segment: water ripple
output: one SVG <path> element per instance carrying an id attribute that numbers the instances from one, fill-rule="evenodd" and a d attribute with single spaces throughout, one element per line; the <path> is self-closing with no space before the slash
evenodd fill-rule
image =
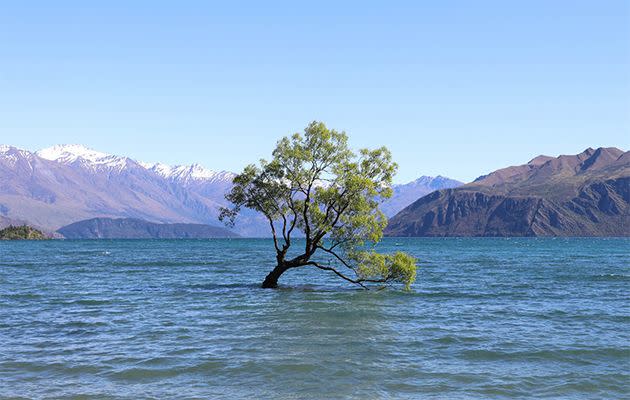
<path id="1" fill-rule="evenodd" d="M 200 399 L 269 398 L 279 399 L 556 398 L 624 398 L 630 391 L 630 320 L 628 298 L 630 239 L 529 239 L 387 239 L 381 247 L 388 252 L 403 248 L 420 259 L 419 279 L 413 291 L 386 290 L 378 292 L 365 292 L 314 269 L 291 270 L 283 279 L 280 290 L 264 290 L 258 286 L 274 261 L 269 240 L 190 241 L 57 241 L 37 243 L 0 243 L 0 399 Z"/>

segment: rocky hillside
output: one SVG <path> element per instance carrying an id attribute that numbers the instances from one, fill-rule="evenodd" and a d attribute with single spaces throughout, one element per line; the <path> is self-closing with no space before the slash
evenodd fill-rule
<path id="1" fill-rule="evenodd" d="M 229 238 L 239 236 L 225 228 L 199 224 L 187 224 L 183 223 L 167 224 L 163 224 L 153 223 L 137 219 L 125 219 L 96 218 L 78 222 L 63 227 L 57 231 L 67 239 L 195 239 L 218 238 Z"/>
<path id="2" fill-rule="evenodd" d="M 589 149 L 579 154 L 554 157 L 540 156 L 523 165 L 510 167 L 495 171 L 459 188 L 436 191 L 418 200 L 392 218 L 386 232 L 387 236 L 630 236 L 630 153 L 614 148 Z"/>

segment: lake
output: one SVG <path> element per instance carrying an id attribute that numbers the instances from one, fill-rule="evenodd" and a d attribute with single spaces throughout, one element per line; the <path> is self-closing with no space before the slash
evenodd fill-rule
<path id="1" fill-rule="evenodd" d="M 384 240 L 381 251 L 407 250 L 419 258 L 418 280 L 410 293 L 398 290 L 363 291 L 323 271 L 303 267 L 283 275 L 279 290 L 259 289 L 260 282 L 273 265 L 273 243 L 263 239 L 203 240 L 1 242 L 0 247 L 0 398 L 109 399 L 268 399 L 567 398 L 628 398 L 630 394 L 630 239 L 601 239 L 415 238 Z"/>

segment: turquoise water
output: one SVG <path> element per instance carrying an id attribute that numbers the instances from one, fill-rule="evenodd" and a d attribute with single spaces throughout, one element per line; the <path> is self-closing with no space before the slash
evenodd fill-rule
<path id="1" fill-rule="evenodd" d="M 418 283 L 410 293 L 393 290 L 363 292 L 319 270 L 299 269 L 282 277 L 283 289 L 267 290 L 257 288 L 273 261 L 269 240 L 157 241 L 61 241 L 0 243 L 0 398 L 135 399 L 224 399 L 247 398 L 291 399 L 542 398 L 630 398 L 630 264 L 630 239 L 386 239 L 382 250 L 406 250 L 421 259 Z"/>

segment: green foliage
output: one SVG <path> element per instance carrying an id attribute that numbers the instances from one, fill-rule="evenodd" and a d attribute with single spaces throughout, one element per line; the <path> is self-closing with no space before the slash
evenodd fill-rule
<path id="1" fill-rule="evenodd" d="M 413 257 L 403 252 L 396 252 L 392 254 L 380 254 L 373 251 L 358 251 L 351 256 L 358 263 L 357 274 L 362 280 L 369 281 L 373 280 L 378 281 L 383 279 L 404 283 L 407 290 L 411 285 L 416 279 L 416 266 L 417 260 Z"/>
<path id="2" fill-rule="evenodd" d="M 42 240 L 47 238 L 42 232 L 28 226 L 24 225 L 22 226 L 10 226 L 4 229 L 0 230 L 0 240 Z"/>
<path id="3" fill-rule="evenodd" d="M 383 283 L 400 282 L 408 288 L 415 278 L 415 259 L 404 254 L 380 255 L 373 248 L 381 239 L 388 220 L 377 206 L 392 195 L 391 183 L 398 166 L 392 161 L 391 153 L 384 147 L 373 150 L 363 149 L 355 153 L 348 148 L 348 138 L 346 133 L 328 129 L 322 122 L 311 122 L 302 134 L 297 133 L 278 142 L 271 161 L 261 160 L 258 165 L 249 165 L 234 180 L 233 189 L 225 196 L 234 206 L 221 209 L 220 219 L 230 226 L 243 207 L 255 210 L 266 216 L 273 236 L 279 267 L 287 269 L 307 265 L 330 271 L 349 281 L 366 287 L 366 283 Z M 285 259 L 295 230 L 299 230 L 305 237 L 304 253 L 290 260 Z M 316 258 L 323 255 L 334 260 L 336 265 L 325 265 Z M 347 276 L 346 271 L 353 273 L 354 277 Z"/>

